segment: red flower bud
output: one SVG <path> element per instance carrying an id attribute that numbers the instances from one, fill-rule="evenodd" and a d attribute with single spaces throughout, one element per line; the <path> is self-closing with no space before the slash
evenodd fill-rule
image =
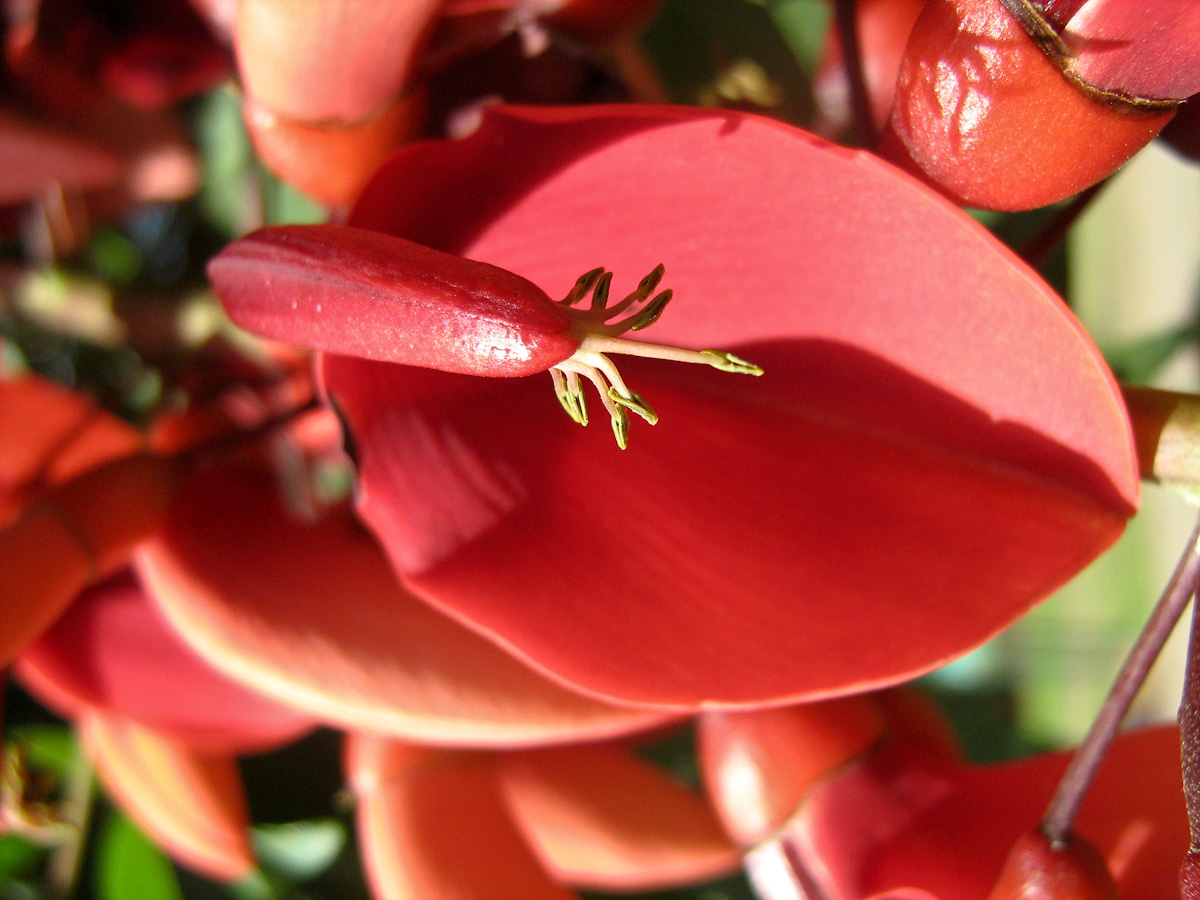
<path id="1" fill-rule="evenodd" d="M 209 264 L 208 273 L 223 304 L 236 324 L 265 336 L 321 350 L 460 373 L 493 376 L 518 376 L 543 372 L 571 355 L 580 342 L 569 331 L 570 319 L 540 288 L 523 278 L 500 268 L 431 249 L 384 233 L 338 226 L 285 226 L 259 230 L 228 247 Z"/>
<path id="2" fill-rule="evenodd" d="M 1120 900 L 1120 893 L 1101 853 L 1091 844 L 1076 837 L 1064 846 L 1055 846 L 1039 832 L 1029 832 L 1017 839 L 988 900 Z"/>
<path id="3" fill-rule="evenodd" d="M 961 204 L 1004 210 L 1028 209 L 1059 201 L 1105 178 L 1154 137 L 1174 115 L 1173 107 L 1127 101 L 1084 88 L 1076 77 L 1068 78 L 1056 63 L 1000 0 L 931 0 L 915 25 L 902 62 L 895 108 L 881 147 L 882 155 L 923 175 Z M 1043 21 L 1052 42 L 1056 38 Z"/>

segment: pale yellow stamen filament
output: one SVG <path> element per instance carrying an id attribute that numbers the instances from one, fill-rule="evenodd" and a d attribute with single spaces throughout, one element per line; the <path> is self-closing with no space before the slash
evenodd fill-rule
<path id="1" fill-rule="evenodd" d="M 550 369 L 555 392 L 564 409 L 574 421 L 586 425 L 589 418 L 579 376 L 587 378 L 595 387 L 611 419 L 614 435 L 622 450 L 627 446 L 628 424 L 627 410 L 631 410 L 653 425 L 659 417 L 641 397 L 628 388 L 616 367 L 606 354 L 611 353 L 708 365 L 726 372 L 761 375 L 762 369 L 723 350 L 692 350 L 666 345 L 647 343 L 620 338 L 624 332 L 649 327 L 660 315 L 673 295 L 669 289 L 646 301 L 665 273 L 661 264 L 643 279 L 631 294 L 611 305 L 607 303 L 611 274 L 600 268 L 589 271 L 580 277 L 561 305 L 573 321 L 573 329 L 582 336 L 573 355 Z M 594 296 L 588 308 L 572 308 L 591 290 Z M 620 321 L 612 322 L 613 318 L 631 307 L 640 305 L 640 309 Z"/>

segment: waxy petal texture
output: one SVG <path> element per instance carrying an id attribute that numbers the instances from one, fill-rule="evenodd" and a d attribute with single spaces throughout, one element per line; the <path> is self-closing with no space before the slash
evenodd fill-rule
<path id="1" fill-rule="evenodd" d="M 249 875 L 255 867 L 248 834 L 249 820 L 240 777 L 233 757 L 198 752 L 184 744 L 160 736 L 123 717 L 94 711 L 84 716 L 79 725 L 81 738 L 107 789 L 134 820 L 178 861 L 214 879 L 232 881 Z"/>
<path id="2" fill-rule="evenodd" d="M 69 717 L 85 709 L 104 710 L 130 719 L 168 739 L 175 739 L 200 752 L 251 753 L 291 741 L 312 727 L 312 720 L 254 693 L 223 676 L 201 661 L 169 627 L 129 572 L 123 573 L 83 593 L 44 636 L 21 654 L 18 669 L 21 680 L 50 705 Z"/>
<path id="3" fill-rule="evenodd" d="M 830 146 L 788 126 L 738 114 L 656 109 L 496 111 L 471 139 L 403 150 L 367 189 L 349 224 L 386 232 L 504 267 L 563 297 L 580 274 L 601 263 L 618 273 L 616 297 L 661 261 L 677 299 L 647 336 L 660 343 L 729 349 L 763 366 L 767 375 L 753 379 L 668 362 L 618 359 L 625 378 L 662 416 L 654 430 L 635 422 L 625 454 L 599 426 L 581 430 L 558 410 L 547 377 L 490 380 L 343 357 L 323 358 L 325 387 L 349 422 L 360 465 L 360 511 L 409 585 L 436 606 L 580 690 L 623 701 L 677 705 L 814 699 L 899 681 L 934 667 L 988 638 L 1072 575 L 1114 540 L 1138 500 L 1135 461 L 1123 407 L 1097 351 L 1051 291 L 972 220 L 876 158 Z"/>
<path id="4" fill-rule="evenodd" d="M 516 821 L 542 861 L 560 880 L 578 887 L 600 890 L 650 890 L 711 880 L 737 869 L 740 852 L 724 835 L 713 812 L 698 793 L 673 780 L 666 773 L 637 758 L 631 748 L 611 743 L 539 749 L 498 755 L 500 783 Z"/>
<path id="5" fill-rule="evenodd" d="M 264 693 L 335 724 L 434 742 L 499 745 L 603 737 L 658 724 L 664 717 L 657 712 L 608 706 L 563 689 L 402 590 L 378 547 L 344 509 L 337 509 L 316 523 L 304 522 L 284 508 L 269 475 L 251 470 L 214 471 L 188 482 L 160 539 L 140 556 L 140 567 L 150 590 L 173 625 L 198 652 L 220 670 Z"/>

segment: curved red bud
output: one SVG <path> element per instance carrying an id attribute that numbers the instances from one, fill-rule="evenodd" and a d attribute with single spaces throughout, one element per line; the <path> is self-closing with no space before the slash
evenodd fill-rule
<path id="1" fill-rule="evenodd" d="M 221 675 L 196 656 L 171 629 L 128 570 L 83 592 L 42 638 L 23 651 L 16 664 L 19 680 L 50 708 L 72 719 L 87 709 L 126 717 L 168 739 L 178 740 L 197 751 L 231 754 L 257 752 L 288 743 L 313 727 L 312 720 L 245 688 Z"/>
<path id="2" fill-rule="evenodd" d="M 1040 832 L 1030 832 L 1021 836 L 1012 848 L 988 900 L 1120 900 L 1121 895 L 1102 854 L 1088 841 L 1075 837 L 1063 847 L 1055 846 Z"/>
<path id="3" fill-rule="evenodd" d="M 259 691 L 340 726 L 441 744 L 518 745 L 607 737 L 659 725 L 671 717 L 651 710 L 611 706 L 565 689 L 401 589 L 379 548 L 343 507 L 314 522 L 300 521 L 285 508 L 269 475 L 260 471 L 213 468 L 188 481 L 160 538 L 142 551 L 138 562 L 151 594 L 184 639 L 213 666 Z"/>
<path id="4" fill-rule="evenodd" d="M 1159 132 L 1173 116 L 1175 110 L 1147 110 L 1096 100 L 1066 78 L 1000 0 L 930 0 L 914 27 L 902 62 L 895 107 L 879 151 L 888 159 L 921 173 L 950 197 L 963 204 L 1001 210 L 1035 208 L 1064 199 L 1110 175 Z"/>
<path id="5" fill-rule="evenodd" d="M 347 355 L 474 375 L 517 376 L 542 372 L 572 355 L 579 341 L 569 333 L 569 317 L 534 283 L 496 266 L 459 257 L 378 232 L 340 226 L 314 225 L 264 228 L 228 246 L 210 263 L 207 271 L 217 293 L 235 323 L 258 334 L 296 344 Z"/>

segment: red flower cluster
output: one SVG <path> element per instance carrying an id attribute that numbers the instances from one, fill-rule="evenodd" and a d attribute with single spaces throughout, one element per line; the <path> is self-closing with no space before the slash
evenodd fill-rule
<path id="1" fill-rule="evenodd" d="M 176 858 L 220 880 L 254 871 L 236 755 L 282 745 L 319 724 L 343 730 L 366 871 L 378 897 L 571 897 L 574 889 L 645 890 L 704 881 L 745 864 L 762 897 L 952 899 L 1165 897 L 1186 848 L 1175 730 L 1149 731 L 1118 743 L 1070 842 L 1035 836 L 1040 811 L 1065 762 L 1054 756 L 988 769 L 964 763 L 939 714 L 896 685 L 936 669 L 999 633 L 1110 546 L 1138 506 L 1138 457 L 1124 401 L 1097 348 L 1052 288 L 950 201 L 1010 210 L 1055 202 L 1108 175 L 1160 129 L 1198 85 L 1192 6 L 1165 2 L 1146 16 L 1127 3 L 972 0 L 858 4 L 824 66 L 827 127 L 842 121 L 837 97 L 854 99 L 862 133 L 881 132 L 878 156 L 751 113 L 660 105 L 468 106 L 452 119 L 467 134 L 419 141 L 434 73 L 459 75 L 481 43 L 559 40 L 616 51 L 651 3 L 426 1 L 370 4 L 248 0 L 157 18 L 117 35 L 80 16 L 58 32 L 41 20 L 27 53 L 84 45 L 88 83 L 151 106 L 207 83 L 224 58 L 210 34 L 232 40 L 250 135 L 264 164 L 331 208 L 330 224 L 266 226 L 230 243 L 206 265 L 214 292 L 234 323 L 268 341 L 193 373 L 205 400 L 134 431 L 73 394 L 30 376 L 0 381 L 0 663 L 76 728 L 111 794 Z M 636 756 L 638 745 L 685 724 L 697 729 L 702 786 L 684 786 Z M 112 159 L 68 154 L 61 162 L 88 189 L 118 176 Z M 317 498 L 313 471 L 340 463 L 352 471 L 353 496 Z M 29 826 L 19 801 L 0 812 L 11 827 Z"/>

